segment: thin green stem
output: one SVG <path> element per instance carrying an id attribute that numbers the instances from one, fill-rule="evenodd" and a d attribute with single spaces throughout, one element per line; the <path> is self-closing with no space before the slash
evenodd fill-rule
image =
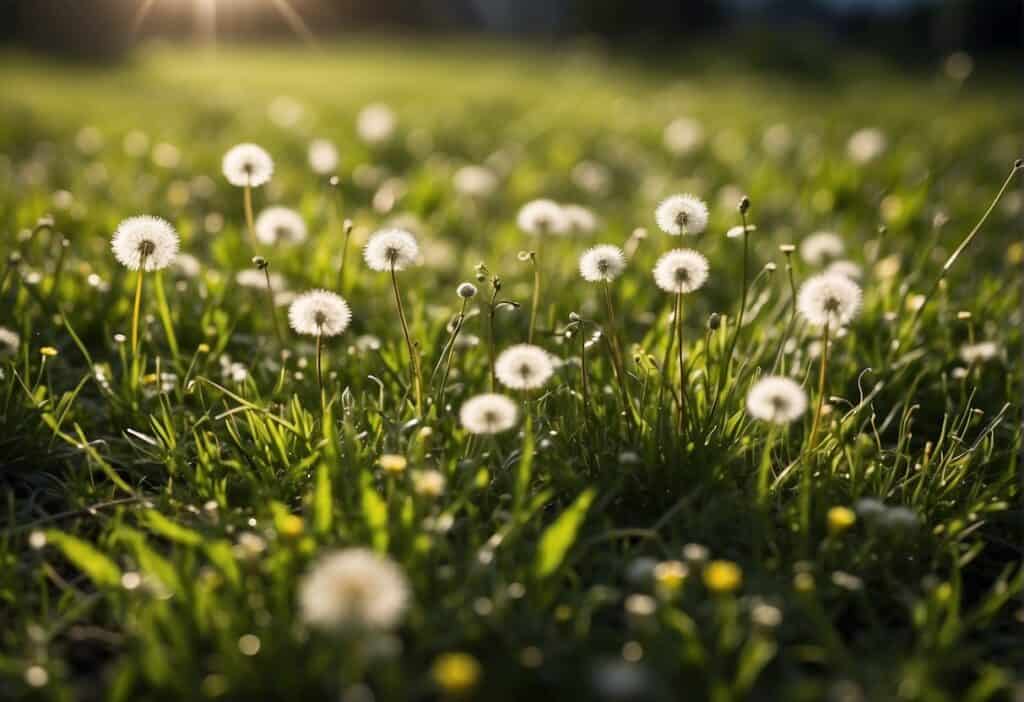
<path id="1" fill-rule="evenodd" d="M 247 229 L 251 245 L 255 251 L 257 244 L 254 225 L 252 195 L 252 191 L 251 187 L 247 182 L 244 188 L 243 198 Z"/>
<path id="2" fill-rule="evenodd" d="M 269 271 L 269 264 L 265 264 L 263 267 L 265 278 L 268 301 L 272 316 L 272 322 L 276 338 L 281 349 L 285 348 L 283 334 L 281 330 Z"/>
<path id="3" fill-rule="evenodd" d="M 534 332 L 539 305 L 539 301 L 541 281 L 541 273 L 539 261 L 539 250 L 542 246 L 538 243 L 538 252 L 532 252 L 530 257 L 533 264 L 534 270 L 533 288 L 531 306 L 528 334 L 528 343 L 533 343 Z M 543 241 L 543 233 L 540 240 Z"/>
<path id="4" fill-rule="evenodd" d="M 410 369 L 416 410 L 418 415 L 422 415 L 423 406 L 422 387 L 422 380 L 419 365 L 418 355 L 412 340 L 398 285 L 395 267 L 392 262 L 391 269 L 392 286 L 398 312 L 410 359 Z"/>
<path id="5" fill-rule="evenodd" d="M 615 375 L 622 397 L 622 401 L 631 420 L 635 419 L 633 405 L 626 381 L 624 361 L 618 337 L 616 320 L 613 302 L 611 296 L 609 283 L 603 280 L 602 285 L 608 315 L 609 339 L 611 349 Z"/>
<path id="6" fill-rule="evenodd" d="M 677 292 L 677 307 L 675 323 L 678 336 L 678 346 L 677 350 L 678 354 L 680 389 L 680 400 L 679 422 L 678 426 L 681 439 L 686 426 L 686 394 L 687 374 L 685 365 L 683 339 L 682 306 L 682 292 Z"/>
<path id="7" fill-rule="evenodd" d="M 174 360 L 176 363 L 180 353 L 169 306 L 167 302 L 162 279 L 162 273 L 158 270 L 155 274 L 154 288 L 157 300 L 158 309 L 165 334 L 169 346 Z"/>
<path id="8" fill-rule="evenodd" d="M 829 324 L 827 319 L 823 329 L 822 352 L 819 375 L 818 390 L 818 394 L 814 416 L 812 422 L 812 426 L 808 443 L 808 450 L 812 450 L 815 445 L 815 441 L 820 422 L 824 400 L 827 368 L 829 355 Z"/>
<path id="9" fill-rule="evenodd" d="M 496 359 L 495 326 L 494 321 L 496 305 L 495 304 L 498 288 L 492 284 L 492 293 L 488 313 L 488 348 L 490 371 L 490 382 L 489 391 L 493 393 L 496 387 Z"/>
<path id="10" fill-rule="evenodd" d="M 316 336 L 316 369 L 318 385 L 320 390 L 321 407 L 322 413 L 326 405 L 326 397 L 323 379 L 322 354 L 322 334 L 319 324 Z"/>
<path id="11" fill-rule="evenodd" d="M 138 269 L 134 300 L 131 333 L 131 346 L 133 356 L 137 355 L 139 340 L 139 322 L 143 284 L 145 258 L 143 257 Z"/>

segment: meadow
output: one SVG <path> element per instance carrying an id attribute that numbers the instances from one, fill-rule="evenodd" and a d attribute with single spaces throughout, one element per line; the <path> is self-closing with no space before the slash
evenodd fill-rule
<path id="1" fill-rule="evenodd" d="M 586 43 L 561 49 L 390 40 L 316 49 L 150 46 L 121 65 L 87 67 L 10 53 L 0 61 L 0 698 L 57 700 L 200 699 L 470 700 L 569 699 L 632 700 L 1020 700 L 1024 692 L 1024 569 L 1021 562 L 1021 297 L 1024 113 L 1010 70 L 961 57 L 904 71 L 865 56 L 824 54 L 818 63 L 717 46 L 670 58 L 609 55 Z"/>

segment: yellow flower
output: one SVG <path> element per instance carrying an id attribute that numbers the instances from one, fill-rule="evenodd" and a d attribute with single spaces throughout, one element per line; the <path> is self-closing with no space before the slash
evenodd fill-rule
<path id="1" fill-rule="evenodd" d="M 706 586 L 712 591 L 718 593 L 730 593 L 738 589 L 742 584 L 742 571 L 738 565 L 730 561 L 718 560 L 709 563 L 703 573 L 703 579 Z"/>
<path id="2" fill-rule="evenodd" d="M 49 346 L 45 346 L 40 349 L 40 354 L 46 357 L 53 357 L 57 356 L 59 352 L 56 348 Z"/>
<path id="3" fill-rule="evenodd" d="M 655 567 L 653 573 L 656 583 L 660 591 L 664 594 L 670 594 L 678 590 L 689 573 L 688 567 L 680 561 L 673 560 L 660 562 Z"/>
<path id="4" fill-rule="evenodd" d="M 827 515 L 827 521 L 829 533 L 833 535 L 839 534 L 853 526 L 856 521 L 856 515 L 854 511 L 847 507 L 841 506 L 836 506 L 829 509 Z"/>
<path id="5" fill-rule="evenodd" d="M 403 472 L 407 465 L 407 460 L 404 456 L 396 454 L 382 454 L 378 460 L 378 465 L 386 472 L 396 474 Z"/>
<path id="6" fill-rule="evenodd" d="M 436 659 L 432 667 L 432 676 L 437 685 L 447 692 L 453 694 L 465 693 L 473 689 L 477 684 L 481 674 L 481 667 L 477 660 L 470 654 L 460 652 L 444 653 Z"/>

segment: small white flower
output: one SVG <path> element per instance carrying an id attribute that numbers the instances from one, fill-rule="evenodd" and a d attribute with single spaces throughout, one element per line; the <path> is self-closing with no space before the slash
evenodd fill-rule
<path id="1" fill-rule="evenodd" d="M 262 210 L 255 222 L 255 232 L 258 239 L 266 245 L 272 245 L 281 239 L 294 243 L 303 242 L 307 236 L 307 228 L 302 216 L 296 211 L 287 207 L 275 206 Z"/>
<path id="2" fill-rule="evenodd" d="M 821 265 L 842 255 L 844 251 L 844 244 L 842 240 L 836 233 L 828 231 L 819 231 L 813 233 L 801 241 L 799 251 L 804 261 L 812 265 Z"/>
<path id="3" fill-rule="evenodd" d="M 337 294 L 324 290 L 311 290 L 297 297 L 290 305 L 288 314 L 290 324 L 297 333 L 312 335 L 333 336 L 342 333 L 351 321 L 351 311 L 346 301 Z"/>
<path id="4" fill-rule="evenodd" d="M 790 378 L 779 376 L 768 376 L 760 380 L 752 386 L 747 397 L 747 409 L 750 415 L 758 419 L 779 424 L 786 424 L 796 420 L 807 410 L 807 396 L 802 387 Z"/>
<path id="5" fill-rule="evenodd" d="M 309 144 L 307 156 L 310 167 L 316 173 L 320 175 L 328 175 L 334 173 L 338 167 L 340 158 L 336 147 L 330 140 L 319 138 L 321 139 L 315 139 Z"/>
<path id="6" fill-rule="evenodd" d="M 610 282 L 619 276 L 625 268 L 626 261 L 621 249 L 613 245 L 598 245 L 586 251 L 581 257 L 579 263 L 580 274 L 587 282 Z"/>
<path id="7" fill-rule="evenodd" d="M 11 355 L 17 352 L 20 344 L 20 335 L 16 332 L 5 327 L 0 327 L 0 357 Z"/>
<path id="8" fill-rule="evenodd" d="M 256 187 L 264 185 L 271 179 L 274 169 L 274 163 L 268 152 L 260 146 L 250 143 L 241 143 L 228 150 L 223 158 L 222 167 L 223 174 L 230 184 L 239 187 L 249 186 Z"/>
<path id="9" fill-rule="evenodd" d="M 472 434 L 497 434 L 511 429 L 516 425 L 518 418 L 518 408 L 514 401 L 504 395 L 491 393 L 478 395 L 466 401 L 460 409 L 460 420 L 464 428 Z"/>
<path id="10" fill-rule="evenodd" d="M 467 165 L 458 169 L 453 176 L 453 184 L 456 191 L 465 196 L 482 198 L 491 195 L 497 188 L 498 180 L 493 171 L 486 167 L 475 165 Z"/>
<path id="11" fill-rule="evenodd" d="M 363 548 L 352 548 L 334 552 L 320 558 L 302 579 L 299 588 L 299 603 L 303 621 L 312 627 L 327 631 L 387 631 L 398 625 L 408 608 L 410 593 L 406 577 L 400 567 L 388 558 Z"/>
<path id="12" fill-rule="evenodd" d="M 861 289 L 856 283 L 843 275 L 828 273 L 814 276 L 805 281 L 798 292 L 797 307 L 799 311 L 810 323 L 821 326 L 828 323 L 834 327 L 847 324 L 857 314 L 861 301 Z"/>
<path id="13" fill-rule="evenodd" d="M 580 205 L 574 204 L 567 204 L 562 206 L 563 213 L 568 223 L 568 227 L 569 231 L 579 234 L 589 234 L 594 232 L 599 226 L 599 221 L 597 217 L 590 209 Z"/>
<path id="14" fill-rule="evenodd" d="M 527 344 L 518 344 L 510 347 L 500 354 L 495 363 L 495 372 L 499 381 L 508 388 L 520 390 L 528 390 L 540 388 L 549 380 L 555 370 L 549 353 L 538 346 Z"/>
<path id="15" fill-rule="evenodd" d="M 707 279 L 709 268 L 707 259 L 701 254 L 689 249 L 676 249 L 666 253 L 659 258 L 653 271 L 656 284 L 663 290 L 670 293 L 688 293 L 696 290 L 703 286 Z"/>
<path id="16" fill-rule="evenodd" d="M 852 280 L 857 281 L 862 277 L 863 271 L 859 265 L 851 261 L 842 260 L 833 262 L 826 267 L 825 272 L 831 274 L 831 273 L 842 275 Z"/>
<path id="17" fill-rule="evenodd" d="M 847 145 L 847 151 L 850 158 L 858 164 L 865 164 L 875 159 L 885 151 L 887 144 L 886 136 L 879 128 L 867 127 L 854 132 L 849 139 Z"/>
<path id="18" fill-rule="evenodd" d="M 171 224 L 161 218 L 145 215 L 128 218 L 122 221 L 115 232 L 111 243 L 115 256 L 120 263 L 131 270 L 139 270 L 140 267 L 147 271 L 161 270 L 169 265 L 174 259 L 179 247 L 179 237 Z"/>
<path id="19" fill-rule="evenodd" d="M 244 269 L 235 274 L 235 280 L 238 285 L 243 287 L 266 290 L 267 286 L 267 275 L 263 270 L 252 268 L 254 269 Z M 269 273 L 270 289 L 273 291 L 279 291 L 285 289 L 285 281 L 282 275 L 278 273 Z"/>
<path id="20" fill-rule="evenodd" d="M 356 128 L 359 136 L 366 143 L 375 145 L 385 143 L 391 139 L 397 126 L 397 119 L 394 112 L 389 106 L 377 103 L 369 105 L 363 108 L 358 115 Z"/>
<path id="21" fill-rule="evenodd" d="M 697 197 L 689 194 L 677 194 L 667 198 L 660 203 L 656 210 L 656 221 L 660 229 L 670 235 L 676 236 L 684 234 L 692 235 L 701 233 L 707 226 L 709 214 L 707 205 Z"/>
<path id="22" fill-rule="evenodd" d="M 537 235 L 554 234 L 563 234 L 568 231 L 569 223 L 562 206 L 552 200 L 543 198 L 531 201 L 522 206 L 517 215 L 517 224 L 521 230 L 529 234 Z"/>
<path id="23" fill-rule="evenodd" d="M 407 231 L 395 228 L 381 230 L 373 234 L 366 245 L 364 251 L 364 259 L 370 268 L 377 271 L 403 270 L 416 262 L 419 256 L 419 246 L 414 236 Z"/>
<path id="24" fill-rule="evenodd" d="M 966 364 L 971 365 L 977 363 L 982 363 L 995 358 L 1000 354 L 1000 348 L 997 343 L 990 341 L 983 341 L 972 344 L 966 344 L 961 347 L 959 353 L 960 357 Z"/>
<path id="25" fill-rule="evenodd" d="M 683 156 L 688 154 L 700 147 L 704 139 L 704 131 L 702 125 L 693 118 L 682 117 L 674 120 L 667 125 L 663 133 L 663 141 L 666 148 L 673 154 L 677 156 Z"/>

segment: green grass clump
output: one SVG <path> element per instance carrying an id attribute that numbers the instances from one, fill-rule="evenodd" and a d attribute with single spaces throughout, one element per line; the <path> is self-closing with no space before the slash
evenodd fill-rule
<path id="1" fill-rule="evenodd" d="M 528 53 L 515 47 L 359 44 L 325 50 L 153 48 L 120 68 L 73 68 L 11 54 L 0 67 L 1 326 L 19 338 L 0 347 L 0 488 L 0 692 L 12 699 L 523 699 L 530 695 L 574 699 L 1013 700 L 1021 691 L 1021 286 L 1021 181 L 1010 170 L 1021 151 L 1024 107 L 1005 98 L 1014 88 L 981 74 L 961 84 L 936 74 L 904 75 L 852 57 L 836 62 L 827 86 L 695 51 L 684 66 L 655 66 L 585 50 Z M 303 623 L 299 602 L 305 574 L 328 553 L 357 546 L 388 556 L 407 582 L 409 602 L 397 626 L 326 632 Z M 832 329 L 823 394 L 819 389 L 823 335 L 795 313 L 795 289 L 822 268 L 779 249 L 821 229 L 837 232 L 861 274 L 863 305 L 845 330 Z M 472 437 L 458 421 L 463 402 L 492 388 L 492 354 L 528 339 L 536 274 L 541 276 L 533 340 L 557 358 L 554 377 L 537 392 L 508 392 L 521 409 L 515 431 Z M 253 193 L 256 212 L 273 203 L 299 210 L 310 232 L 304 244 L 252 245 L 241 192 L 219 173 L 225 150 L 247 140 L 264 146 L 276 160 L 273 180 Z M 137 354 L 128 337 L 137 278 L 114 260 L 109 239 L 120 221 L 144 213 L 172 222 L 191 260 L 145 276 Z M 343 335 L 322 339 L 322 387 L 315 339 L 288 331 L 263 282 L 280 274 L 276 298 L 318 287 L 343 294 L 354 316 Z M 661 254 L 680 245 L 701 251 L 711 263 L 707 285 L 682 297 L 681 331 L 650 273 Z M 517 229 L 518 207 L 539 196 L 583 205 L 599 218 L 594 231 L 536 240 Z M 810 408 L 792 424 L 774 427 L 747 414 L 747 391 L 766 374 L 784 374 L 804 386 Z M 392 277 L 366 267 L 359 248 L 381 226 L 401 226 L 417 234 L 423 263 Z M 710 203 L 710 226 L 699 236 L 667 237 L 653 223 L 659 200 L 690 191 Z M 598 242 L 626 248 L 627 267 L 607 289 L 579 278 L 579 255 Z M 356 115 L 368 103 L 390 104 L 398 118 L 393 139 L 373 147 L 357 138 Z M 661 139 L 666 124 L 683 115 L 699 121 L 704 135 L 686 155 L 669 154 Z M 308 169 L 306 149 L 313 137 L 333 140 L 341 155 L 336 184 Z M 454 172 L 484 163 L 498 179 L 492 195 L 469 197 L 453 188 Z M 850 155 L 849 138 L 864 127 L 881 130 L 885 148 L 865 163 Z M 755 233 L 727 239 L 745 194 Z M 249 287 L 235 278 L 257 255 L 269 266 Z M 685 383 L 680 383 L 675 335 L 684 344 Z M 480 288 L 470 300 L 455 293 L 464 280 Z M 414 359 L 395 306 L 401 298 Z M 411 381 L 420 367 L 422 412 Z M 1005 180 L 1005 192 L 972 237 Z"/>

